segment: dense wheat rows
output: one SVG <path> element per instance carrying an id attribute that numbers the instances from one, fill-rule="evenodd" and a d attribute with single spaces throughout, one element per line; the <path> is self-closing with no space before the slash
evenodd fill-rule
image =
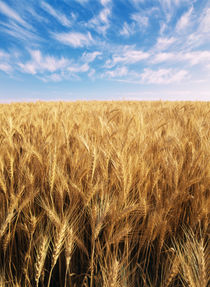
<path id="1" fill-rule="evenodd" d="M 77 102 L 73 103 L 40 103 L 0 105 L 0 286 L 77 286 L 126 287 L 130 286 L 193 287 L 207 287 L 210 275 L 209 248 L 210 160 L 210 103 L 118 102 Z"/>

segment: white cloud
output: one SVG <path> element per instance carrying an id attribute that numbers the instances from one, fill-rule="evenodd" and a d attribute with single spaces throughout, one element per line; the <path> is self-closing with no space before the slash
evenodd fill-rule
<path id="1" fill-rule="evenodd" d="M 176 13 L 177 8 L 182 7 L 180 6 L 185 7 L 194 1 L 195 0 L 159 0 L 159 1 L 161 8 L 161 9 L 164 13 L 166 18 L 166 22 L 168 23 L 170 22 L 172 18 Z"/>
<path id="2" fill-rule="evenodd" d="M 81 47 L 88 46 L 94 42 L 92 36 L 90 32 L 86 33 L 88 34 L 83 34 L 79 32 L 70 32 L 68 33 L 55 33 L 53 34 L 55 39 L 62 43 L 66 45 L 71 46 L 75 48 Z"/>
<path id="3" fill-rule="evenodd" d="M 96 58 L 102 54 L 102 53 L 98 51 L 93 51 L 95 52 L 89 52 L 91 53 L 84 52 L 82 56 L 82 60 L 88 63 L 93 62 Z"/>
<path id="4" fill-rule="evenodd" d="M 13 20 L 14 20 L 20 24 L 24 26 L 28 26 L 26 22 L 21 18 L 19 14 L 15 11 L 2 1 L 0 1 L 0 12 L 2 13 Z"/>
<path id="5" fill-rule="evenodd" d="M 89 73 L 88 72 L 88 77 L 92 79 L 93 80 L 96 78 L 94 76 L 96 72 L 95 69 L 91 69 Z"/>
<path id="6" fill-rule="evenodd" d="M 203 64 L 205 66 L 208 64 L 206 63 L 210 63 L 210 51 L 206 50 L 202 51 L 198 51 L 184 52 L 174 52 L 162 53 L 158 53 L 153 56 L 151 60 L 151 63 L 158 64 L 158 63 L 167 62 L 171 62 L 175 63 L 180 62 L 188 62 L 190 65 L 194 66 L 193 65 Z"/>
<path id="7" fill-rule="evenodd" d="M 195 65 L 203 63 L 206 64 L 210 63 L 210 51 L 192 51 L 194 52 L 189 52 L 185 54 L 184 53 L 184 57 L 185 59 L 190 61 L 191 65 Z"/>
<path id="8" fill-rule="evenodd" d="M 109 8 L 104 8 L 99 14 L 98 19 L 103 23 L 108 24 L 109 20 L 108 18 L 111 12 Z"/>
<path id="9" fill-rule="evenodd" d="M 41 52 L 38 50 L 32 50 L 34 51 L 30 51 L 31 56 L 31 60 L 25 63 L 20 63 L 18 64 L 22 71 L 33 75 L 41 73 L 49 72 L 52 73 L 61 70 L 65 69 L 69 64 L 69 62 L 68 60 L 64 58 L 58 59 L 54 57 L 50 56 L 43 56 Z"/>
<path id="10" fill-rule="evenodd" d="M 182 5 L 194 2 L 194 0 L 159 0 L 160 4 L 160 6 L 161 4 L 163 8 L 168 9 L 172 9 L 174 7 L 178 7 Z"/>
<path id="11" fill-rule="evenodd" d="M 53 74 L 43 77 L 38 77 L 44 82 L 59 82 L 63 80 L 62 76 L 60 74 L 54 73 Z"/>
<path id="12" fill-rule="evenodd" d="M 71 26 L 71 21 L 65 16 L 67 15 L 62 14 L 62 13 L 55 10 L 52 6 L 45 2 L 41 2 L 41 5 L 44 10 L 56 19 L 64 26 L 69 27 Z"/>
<path id="13" fill-rule="evenodd" d="M 103 7 L 100 11 L 98 15 L 94 16 L 93 18 L 88 21 L 87 26 L 88 27 L 92 28 L 97 32 L 104 35 L 106 34 L 106 32 L 110 26 L 110 17 L 112 12 L 111 7 L 111 1 L 109 0 L 101 0 L 101 4 Z"/>
<path id="14" fill-rule="evenodd" d="M 130 0 L 134 6 L 139 6 L 137 5 L 145 2 L 145 0 Z"/>
<path id="15" fill-rule="evenodd" d="M 172 69 L 161 69 L 157 70 L 145 69 L 143 73 L 141 75 L 141 79 L 142 83 L 153 84 L 168 84 L 180 82 L 188 78 L 189 78 L 189 76 L 188 71 L 184 70 L 179 70 L 179 71 Z"/>
<path id="16" fill-rule="evenodd" d="M 3 63 L 5 62 L 1 63 L 0 61 L 0 70 L 4 72 L 9 74 L 10 73 L 13 71 L 13 68 L 11 67 L 12 66 L 7 63 Z"/>
<path id="17" fill-rule="evenodd" d="M 160 22 L 160 35 L 163 35 L 166 30 L 168 27 L 166 23 L 162 22 Z"/>
<path id="18" fill-rule="evenodd" d="M 157 53 L 159 54 L 155 54 L 154 58 L 151 61 L 151 62 L 156 64 L 159 63 L 171 60 L 177 60 L 176 55 L 173 53 Z"/>
<path id="19" fill-rule="evenodd" d="M 129 64 L 133 64 L 146 59 L 150 56 L 150 54 L 139 50 L 126 49 L 123 53 L 119 54 L 121 55 L 117 54 L 113 55 L 112 59 L 111 60 L 107 60 L 106 65 L 107 68 L 111 68 L 115 66 L 116 64 L 120 63 Z"/>
<path id="20" fill-rule="evenodd" d="M 204 33 L 208 33 L 209 35 L 210 31 L 210 8 L 206 8 L 204 11 L 203 15 L 201 15 L 200 25 L 199 28 L 200 32 Z"/>
<path id="21" fill-rule="evenodd" d="M 68 67 L 67 70 L 72 73 L 83 73 L 88 71 L 89 69 L 89 65 L 86 63 L 82 65 L 73 65 Z"/>
<path id="22" fill-rule="evenodd" d="M 109 0 L 101 0 L 101 5 L 106 6 L 113 1 Z"/>
<path id="23" fill-rule="evenodd" d="M 161 37 L 160 38 L 159 37 L 155 46 L 155 49 L 160 50 L 164 50 L 170 47 L 176 40 L 176 38 L 172 37 L 169 38 Z"/>
<path id="24" fill-rule="evenodd" d="M 122 77 L 127 75 L 128 74 L 128 70 L 127 67 L 123 66 L 124 67 L 119 67 L 114 70 L 108 71 L 104 74 L 107 76 L 113 78 L 118 77 Z"/>
<path id="25" fill-rule="evenodd" d="M 27 27 L 24 27 L 13 21 L 9 22 L 1 22 L 0 20 L 0 31 L 1 31 L 10 35 L 13 37 L 24 41 L 24 42 L 29 40 L 31 41 L 35 41 L 33 40 L 39 41 L 41 40 L 39 36 L 37 36 L 35 32 L 32 30 L 34 30 L 33 27 L 26 23 Z"/>
<path id="26" fill-rule="evenodd" d="M 30 50 L 31 59 L 25 63 L 19 63 L 18 65 L 21 71 L 28 74 L 35 75 L 44 82 L 50 82 L 48 81 L 58 82 L 64 79 L 69 79 L 71 78 L 78 79 L 80 78 L 76 75 L 80 73 L 85 73 L 89 71 L 90 67 L 89 67 L 88 63 L 76 63 L 65 58 L 58 58 L 51 56 L 47 55 L 43 55 L 40 50 Z"/>
<path id="27" fill-rule="evenodd" d="M 35 8 L 34 8 L 31 6 L 27 6 L 25 7 L 27 15 L 30 13 L 36 21 L 43 23 L 49 23 L 48 17 L 47 19 L 45 16 L 41 16 L 38 12 L 36 12 Z"/>
<path id="28" fill-rule="evenodd" d="M 144 28 L 148 26 L 149 22 L 149 18 L 146 16 L 144 16 L 139 13 L 135 13 L 131 15 L 131 19 L 135 21 L 138 25 L 139 27 Z"/>
<path id="29" fill-rule="evenodd" d="M 176 25 L 176 31 L 179 32 L 185 29 L 190 25 L 191 21 L 191 16 L 193 11 L 193 7 L 191 7 L 187 12 L 183 14 L 179 20 Z"/>
<path id="30" fill-rule="evenodd" d="M 93 72 L 89 67 L 88 63 L 76 63 L 75 61 L 71 61 L 65 58 L 58 58 L 51 56 L 47 55 L 43 55 L 40 50 L 34 50 L 30 51 L 31 59 L 25 63 L 18 63 L 20 71 L 33 75 L 36 75 L 37 78 L 44 82 L 59 82 L 63 80 L 75 79 L 78 80 L 80 79 L 78 74 L 83 73 L 89 72 L 93 74 Z"/>
<path id="31" fill-rule="evenodd" d="M 132 23 L 130 25 L 126 22 L 124 22 L 122 29 L 120 31 L 120 35 L 128 37 L 133 34 L 135 33 L 135 25 L 136 24 Z"/>
<path id="32" fill-rule="evenodd" d="M 8 74 L 12 73 L 13 72 L 13 68 L 11 64 L 11 59 L 10 54 L 9 54 L 2 50 L 0 50 L 0 70 Z"/>
<path id="33" fill-rule="evenodd" d="M 194 22 L 194 27 L 198 27 L 194 29 L 193 33 L 189 34 L 185 40 L 183 46 L 191 50 L 203 45 L 204 44 L 209 45 L 210 43 L 210 8 L 204 8 L 202 13 L 200 13 L 199 18 L 195 19 Z"/>
<path id="34" fill-rule="evenodd" d="M 7 59 L 11 56 L 9 54 L 4 51 L 0 50 L 0 59 Z"/>

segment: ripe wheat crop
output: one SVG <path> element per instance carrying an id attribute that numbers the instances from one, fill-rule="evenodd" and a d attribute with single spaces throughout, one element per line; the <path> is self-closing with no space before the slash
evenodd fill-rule
<path id="1" fill-rule="evenodd" d="M 210 102 L 99 102 L 45 103 L 36 103 L 17 103 L 6 105 L 0 105 L 0 286 L 35 286 L 126 287 L 130 286 L 149 287 L 207 287 L 210 279 L 209 217 L 210 193 Z"/>

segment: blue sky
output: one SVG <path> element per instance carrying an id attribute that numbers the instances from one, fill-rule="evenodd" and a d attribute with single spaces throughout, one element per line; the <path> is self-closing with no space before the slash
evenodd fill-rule
<path id="1" fill-rule="evenodd" d="M 87 100 L 91 99 L 106 100 L 118 99 L 145 100 L 161 99 L 166 100 L 210 100 L 210 1 L 206 0 L 83 0 L 6 0 L 0 0 L 0 102 L 46 100 Z"/>

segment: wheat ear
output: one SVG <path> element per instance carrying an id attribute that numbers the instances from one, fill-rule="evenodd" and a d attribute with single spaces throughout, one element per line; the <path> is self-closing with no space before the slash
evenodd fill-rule
<path id="1" fill-rule="evenodd" d="M 38 287 L 39 281 L 44 265 L 48 249 L 49 243 L 49 239 L 46 235 L 42 237 L 44 238 L 43 239 L 39 249 L 38 252 L 35 265 L 35 277 L 36 287 Z"/>
<path id="2" fill-rule="evenodd" d="M 198 247 L 199 251 L 200 263 L 200 278 L 201 286 L 202 286 L 206 287 L 207 285 L 207 274 L 206 270 L 205 255 L 205 251 L 204 247 L 203 238 L 202 240 Z"/>
<path id="3" fill-rule="evenodd" d="M 70 262 L 74 246 L 74 237 L 72 228 L 70 228 L 69 232 L 68 230 L 68 235 L 66 239 L 65 246 L 65 251 L 66 265 L 65 280 L 65 284 L 64 286 L 66 287 L 67 283 L 67 277 L 69 269 Z"/>
<path id="4" fill-rule="evenodd" d="M 169 287 L 173 279 L 175 278 L 179 271 L 180 262 L 178 257 L 176 256 L 174 259 L 170 272 L 170 273 L 164 285 L 164 287 Z"/>
<path id="5" fill-rule="evenodd" d="M 59 256 L 62 248 L 63 246 L 64 240 L 66 233 L 67 224 L 67 220 L 66 220 L 62 223 L 61 224 L 59 229 L 58 227 L 57 233 L 54 244 L 53 255 L 52 253 L 51 269 L 49 274 L 48 285 L 47 285 L 48 287 L 50 286 L 50 282 L 52 274 L 52 272 L 55 266 Z"/>

